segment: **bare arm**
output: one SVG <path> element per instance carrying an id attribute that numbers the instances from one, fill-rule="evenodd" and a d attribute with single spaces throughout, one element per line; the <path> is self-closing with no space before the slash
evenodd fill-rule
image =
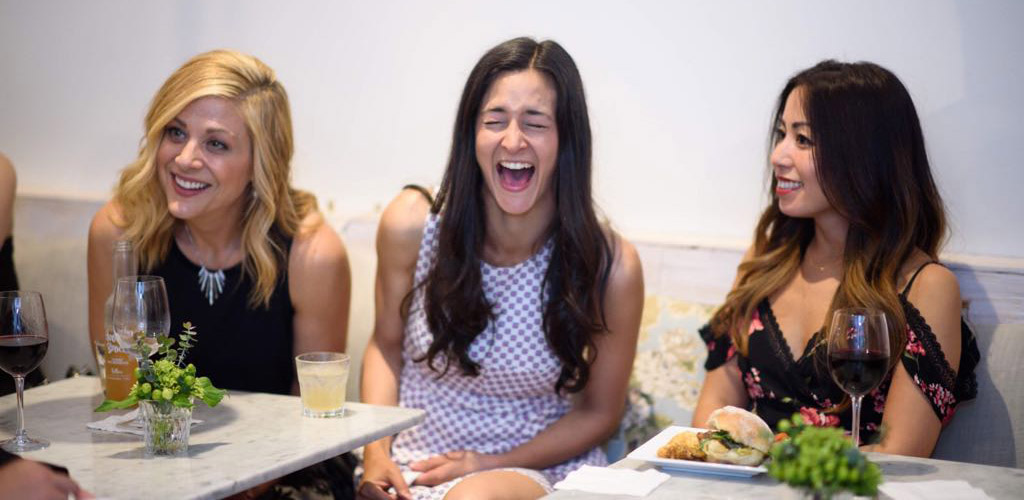
<path id="1" fill-rule="evenodd" d="M 346 347 L 350 299 L 351 278 L 347 252 L 340 238 L 332 228 L 323 222 L 320 214 L 314 213 L 306 217 L 302 228 L 293 242 L 288 264 L 290 297 L 295 311 L 293 322 L 294 328 L 293 355 L 313 351 L 330 351 L 343 352 Z M 293 385 L 292 392 L 298 394 L 297 381 Z"/>
<path id="2" fill-rule="evenodd" d="M 932 453 L 941 429 L 941 423 L 926 396 L 913 380 L 900 362 L 896 367 L 886 401 L 882 425 L 887 429 L 883 443 L 865 448 L 874 451 L 904 455 L 927 457 Z M 931 328 L 953 370 L 957 370 L 962 346 L 960 340 L 960 314 L 961 300 L 959 288 L 955 275 L 945 267 L 930 264 L 922 270 L 909 294 L 908 300 L 915 305 Z"/>
<path id="3" fill-rule="evenodd" d="M 375 288 L 375 319 L 374 330 L 364 353 L 361 384 L 362 400 L 367 403 L 383 405 L 398 405 L 399 379 L 402 368 L 402 347 L 404 336 L 404 323 L 401 312 L 401 304 L 407 294 L 412 290 L 416 261 L 429 206 L 425 198 L 418 192 L 407 190 L 401 193 L 391 202 L 382 215 L 377 235 L 377 249 L 378 261 Z M 375 484 L 385 490 L 393 484 L 400 493 L 408 495 L 408 488 L 390 457 L 391 438 L 387 437 L 365 446 L 365 469 L 364 482 Z"/>
<path id="4" fill-rule="evenodd" d="M 12 234 L 13 224 L 14 203 L 16 194 L 16 183 L 17 185 L 16 173 L 10 161 L 2 154 L 0 154 L 0 245 L 9 236 Z"/>
<path id="5" fill-rule="evenodd" d="M 728 405 L 744 408 L 749 407 L 749 399 L 742 381 L 742 376 L 735 358 L 706 373 L 702 387 L 693 416 L 692 423 L 693 427 L 704 427 L 708 417 L 713 411 Z M 754 247 L 750 246 L 741 259 L 741 264 L 752 258 L 754 254 Z M 739 284 L 740 275 L 738 271 L 732 286 L 733 290 Z"/>
<path id="6" fill-rule="evenodd" d="M 749 398 L 746 392 L 736 358 L 735 357 L 722 365 L 706 373 L 702 387 L 695 410 L 693 414 L 692 427 L 705 427 L 709 415 L 714 411 L 725 406 L 734 406 L 746 409 L 749 405 Z"/>
<path id="7" fill-rule="evenodd" d="M 114 222 L 120 220 L 120 210 L 113 202 L 107 202 L 94 216 L 89 229 L 87 255 L 88 301 L 89 336 L 91 341 L 105 341 L 104 322 L 104 307 L 107 299 L 113 291 L 113 252 L 114 242 L 122 236 L 123 232 Z"/>
<path id="8" fill-rule="evenodd" d="M 0 498 L 15 498 L 32 500 L 37 499 L 66 499 L 72 497 L 79 499 L 94 498 L 92 494 L 81 489 L 78 484 L 66 475 L 53 470 L 45 464 L 27 459 L 16 458 L 0 467 Z"/>

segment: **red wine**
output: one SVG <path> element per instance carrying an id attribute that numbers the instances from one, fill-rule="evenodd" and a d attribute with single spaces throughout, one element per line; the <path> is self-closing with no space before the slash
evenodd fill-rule
<path id="1" fill-rule="evenodd" d="M 44 357 L 48 347 L 48 338 L 29 335 L 17 335 L 15 336 L 0 336 L 0 368 L 9 374 L 23 376 L 36 369 Z"/>
<path id="2" fill-rule="evenodd" d="M 844 391 L 855 396 L 861 396 L 871 391 L 879 385 L 887 370 L 888 356 L 876 351 L 863 351 L 841 350 L 829 354 L 829 366 L 833 378 Z"/>

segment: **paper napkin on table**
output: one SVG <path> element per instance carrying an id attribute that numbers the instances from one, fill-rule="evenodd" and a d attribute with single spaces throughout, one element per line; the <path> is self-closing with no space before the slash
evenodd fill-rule
<path id="1" fill-rule="evenodd" d="M 907 482 L 886 482 L 879 485 L 879 490 L 895 500 L 933 500 L 954 499 L 958 500 L 983 499 L 992 499 L 982 489 L 972 486 L 964 480 L 933 480 L 929 481 Z"/>
<path id="2" fill-rule="evenodd" d="M 572 472 L 564 479 L 554 485 L 555 489 L 566 490 L 571 489 L 594 493 L 645 496 L 656 488 L 671 476 L 653 469 L 649 469 L 642 472 L 629 469 L 617 469 L 584 465 L 577 470 Z"/>
<path id="3" fill-rule="evenodd" d="M 91 430 L 108 432 L 132 434 L 142 436 L 143 430 L 141 421 L 135 419 L 138 413 L 138 409 L 129 412 L 123 415 L 113 415 L 101 420 L 88 423 L 87 428 Z M 199 425 L 202 421 L 194 418 L 191 421 L 191 426 Z"/>

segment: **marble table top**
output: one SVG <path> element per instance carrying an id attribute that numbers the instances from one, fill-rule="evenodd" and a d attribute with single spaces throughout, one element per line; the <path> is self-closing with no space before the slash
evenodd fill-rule
<path id="1" fill-rule="evenodd" d="M 877 453 L 868 453 L 869 458 L 882 467 L 885 482 L 907 482 L 941 480 L 964 480 L 974 487 L 983 489 L 987 495 L 995 499 L 1024 499 L 1024 469 L 1008 468 L 957 462 L 917 458 Z M 802 498 L 796 491 L 764 474 L 748 478 L 729 478 L 717 476 L 661 470 L 673 476 L 643 498 L 653 500 L 673 500 L 683 498 L 706 499 L 744 499 L 748 498 L 769 499 L 775 498 L 792 499 Z M 581 499 L 620 500 L 637 500 L 636 496 L 605 495 L 569 490 L 560 490 L 544 498 L 554 500 Z M 624 458 L 610 467 L 632 469 L 641 471 L 652 467 L 647 462 Z M 880 493 L 879 498 L 890 498 Z"/>
<path id="2" fill-rule="evenodd" d="M 25 453 L 24 457 L 65 466 L 79 484 L 100 498 L 172 498 L 195 499 L 220 498 L 274 479 L 418 424 L 426 414 L 421 410 L 346 403 L 347 414 L 342 418 L 318 419 L 301 417 L 301 400 L 296 396 L 232 392 L 214 409 L 198 403 L 193 415 L 204 422 L 192 427 L 188 457 L 168 458 L 143 458 L 141 436 L 90 431 L 85 423 L 110 416 L 91 412 L 102 400 L 99 379 L 94 377 L 75 377 L 28 390 L 25 394 L 25 416 L 28 435 L 48 439 L 52 444 L 46 449 Z M 8 439 L 17 429 L 16 395 L 0 397 L 0 439 Z"/>

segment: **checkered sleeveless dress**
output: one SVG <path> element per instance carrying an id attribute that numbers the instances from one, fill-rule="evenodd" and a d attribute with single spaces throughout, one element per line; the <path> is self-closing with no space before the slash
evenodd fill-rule
<path id="1" fill-rule="evenodd" d="M 399 401 L 402 407 L 426 409 L 427 415 L 423 423 L 398 435 L 392 446 L 393 459 L 406 471 L 407 463 L 450 451 L 469 450 L 487 454 L 506 452 L 528 441 L 562 417 L 570 408 L 570 401 L 554 392 L 562 364 L 548 346 L 542 326 L 542 317 L 546 294 L 542 289 L 543 279 L 550 259 L 553 243 L 550 239 L 540 251 L 525 261 L 510 267 L 497 267 L 481 262 L 483 292 L 496 317 L 470 346 L 469 356 L 481 366 L 477 377 L 463 376 L 456 363 L 443 378 L 422 362 L 414 362 L 427 352 L 433 337 L 427 326 L 422 286 L 415 291 L 405 329 Z M 532 478 L 550 491 L 552 485 L 583 464 L 603 465 L 607 462 L 600 449 L 596 448 L 565 462 L 542 470 L 512 469 Z M 426 223 L 415 270 L 414 283 L 423 282 L 436 258 L 439 217 L 431 213 Z M 440 499 L 459 479 L 431 488 L 418 486 L 411 488 L 417 499 Z"/>

